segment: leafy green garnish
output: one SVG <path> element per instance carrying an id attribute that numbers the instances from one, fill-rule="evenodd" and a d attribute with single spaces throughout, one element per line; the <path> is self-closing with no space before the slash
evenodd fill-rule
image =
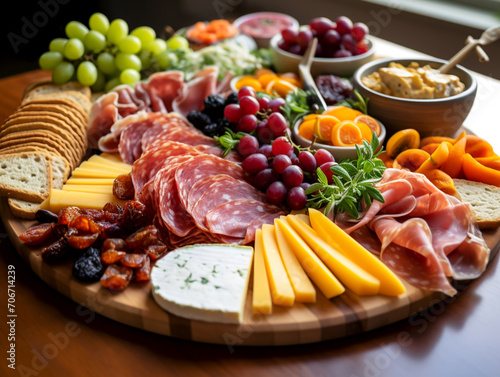
<path id="1" fill-rule="evenodd" d="M 378 158 L 383 149 L 375 153 L 380 143 L 375 131 L 370 144 L 364 139 L 362 148 L 356 145 L 357 155 L 357 159 L 346 159 L 331 167 L 333 174 L 333 183 L 329 184 L 326 176 L 320 168 L 317 168 L 317 172 L 318 182 L 313 184 L 304 191 L 309 197 L 307 203 L 308 207 L 317 209 L 325 207 L 324 215 L 328 215 L 333 211 L 335 215 L 340 212 L 347 212 L 352 218 L 357 219 L 364 206 L 369 207 L 374 199 L 383 203 L 384 199 L 381 193 L 374 185 L 381 180 L 383 173 L 386 168 L 382 160 Z"/>
<path id="2" fill-rule="evenodd" d="M 236 149 L 241 138 L 249 134 L 242 132 L 237 132 L 237 133 L 226 127 L 225 128 L 226 132 L 220 136 L 214 136 L 215 141 L 217 146 L 223 150 L 223 158 L 232 150 Z"/>
<path id="3" fill-rule="evenodd" d="M 353 93 L 356 98 L 357 99 L 347 98 L 339 102 L 335 105 L 338 106 L 343 106 L 352 108 L 360 111 L 366 114 L 368 113 L 367 108 L 369 100 L 369 98 L 365 98 L 361 95 L 357 89 L 353 89 Z"/>
<path id="4" fill-rule="evenodd" d="M 316 111 L 309 105 L 308 97 L 314 94 L 309 91 L 305 91 L 302 89 L 298 89 L 287 94 L 286 99 L 286 104 L 282 107 L 283 113 L 291 128 L 301 117 L 303 117 Z"/>

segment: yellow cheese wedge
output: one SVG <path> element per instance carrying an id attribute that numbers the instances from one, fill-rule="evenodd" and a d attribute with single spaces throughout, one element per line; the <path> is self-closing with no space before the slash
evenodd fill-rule
<path id="1" fill-rule="evenodd" d="M 252 306 L 254 314 L 262 314 L 267 315 L 272 313 L 272 303 L 269 285 L 263 253 L 263 243 L 262 230 L 257 228 L 255 239 L 254 248 L 253 284 Z"/>
<path id="2" fill-rule="evenodd" d="M 104 152 L 99 155 L 99 156 L 108 160 L 117 162 L 124 163 L 119 154 L 120 153 L 112 153 Z"/>
<path id="3" fill-rule="evenodd" d="M 308 215 L 304 214 L 296 214 L 298 215 L 294 215 L 301 220 L 306 224 L 309 226 L 311 226 L 310 220 Z"/>
<path id="4" fill-rule="evenodd" d="M 118 161 L 113 159 L 102 157 L 102 155 L 91 155 L 93 156 L 89 157 L 87 161 L 107 166 L 115 166 L 125 168 L 129 170 L 131 170 L 132 166 L 124 162 Z"/>
<path id="5" fill-rule="evenodd" d="M 287 216 L 287 220 L 297 232 L 340 280 L 343 284 L 355 293 L 359 295 L 373 295 L 379 292 L 380 283 L 378 279 L 364 270 L 342 254 L 333 248 L 318 235 L 315 230 L 308 226 L 298 218 L 294 216 Z"/>
<path id="6" fill-rule="evenodd" d="M 76 206 L 83 209 L 102 209 L 104 205 L 110 202 L 116 203 L 123 206 L 125 201 L 118 199 L 112 194 L 86 193 L 81 192 L 52 189 L 50 195 L 44 203 L 44 209 L 48 209 L 52 212 L 57 213 L 62 209 L 71 206 Z"/>
<path id="7" fill-rule="evenodd" d="M 328 299 L 342 294 L 345 290 L 343 286 L 327 267 L 319 258 L 307 244 L 293 229 L 285 220 L 278 219 L 275 222 L 276 227 L 280 229 L 290 247 L 294 253 L 306 273 Z"/>
<path id="8" fill-rule="evenodd" d="M 266 271 L 269 279 L 269 283 L 273 304 L 281 306 L 293 306 L 295 300 L 295 296 L 291 284 L 289 280 L 280 255 L 274 232 L 274 226 L 270 224 L 263 224 L 262 229 L 264 259 L 266 267 Z"/>
<path id="9" fill-rule="evenodd" d="M 297 302 L 312 303 L 316 302 L 316 291 L 314 287 L 288 243 L 282 230 L 275 223 L 275 227 L 276 238 L 281 258 L 291 284 L 295 295 L 295 299 Z"/>
<path id="10" fill-rule="evenodd" d="M 117 175 L 122 174 L 126 174 L 130 173 L 130 168 L 125 168 L 117 166 L 113 166 L 109 165 L 108 166 L 89 161 L 84 161 L 78 166 L 81 168 L 94 170 L 99 171 L 106 171 L 113 172 Z"/>
<path id="11" fill-rule="evenodd" d="M 89 192 L 90 193 L 101 193 L 112 194 L 113 192 L 113 186 L 111 185 L 76 185 L 74 184 L 66 185 L 67 184 L 63 185 L 62 190 L 67 191 Z"/>
<path id="12" fill-rule="evenodd" d="M 112 186 L 114 181 L 114 178 L 71 178 L 66 181 L 65 185 L 108 185 Z"/>
<path id="13" fill-rule="evenodd" d="M 397 296 L 405 292 L 406 290 L 400 279 L 378 258 L 361 245 L 322 213 L 314 209 L 309 209 L 309 214 L 313 229 L 317 232 L 320 237 L 359 266 L 375 277 L 380 281 L 380 286 L 379 293 L 391 296 Z"/>
<path id="14" fill-rule="evenodd" d="M 98 170 L 78 167 L 77 168 L 73 170 L 71 177 L 80 178 L 116 178 L 119 174 L 119 173 L 107 171 Z"/>

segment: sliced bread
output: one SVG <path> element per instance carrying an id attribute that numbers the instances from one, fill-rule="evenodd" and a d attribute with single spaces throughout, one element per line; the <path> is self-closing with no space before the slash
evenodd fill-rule
<path id="1" fill-rule="evenodd" d="M 490 229 L 500 226 L 500 187 L 463 179 L 453 179 L 455 187 L 460 196 L 462 201 L 470 203 L 471 206 L 475 213 L 478 224 L 481 229 Z"/>
<path id="2" fill-rule="evenodd" d="M 0 154 L 0 196 L 4 196 L 34 202 L 42 202 L 50 193 L 52 185 L 52 170 L 50 162 L 50 157 L 48 154 L 39 152 L 21 152 L 23 153 L 4 154 Z"/>
<path id="3" fill-rule="evenodd" d="M 20 218 L 30 220 L 34 220 L 36 217 L 36 213 L 40 208 L 40 203 L 36 203 L 12 198 L 8 198 L 8 204 L 11 211 L 14 216 Z"/>

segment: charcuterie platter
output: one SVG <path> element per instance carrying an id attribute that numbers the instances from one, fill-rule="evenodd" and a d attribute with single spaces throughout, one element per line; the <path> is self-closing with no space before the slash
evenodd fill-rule
<path id="1" fill-rule="evenodd" d="M 166 41 L 154 37 L 152 29 L 143 26 L 128 33 L 121 19 L 110 23 L 103 14 L 94 14 L 89 21 L 91 31 L 75 21 L 67 25 L 68 41 L 57 40 L 40 59 L 41 68 L 53 70 L 53 82 L 34 83 L 26 88 L 21 105 L 0 128 L 2 219 L 17 252 L 43 281 L 77 303 L 111 319 L 144 330 L 181 339 L 232 346 L 306 344 L 345 337 L 383 327 L 411 316 L 462 290 L 464 282 L 479 278 L 500 245 L 500 217 L 484 208 L 484 196 L 500 196 L 497 178 L 500 160 L 488 142 L 457 126 L 445 135 L 426 135 L 413 128 L 394 129 L 369 115 L 368 101 L 345 79 L 332 73 L 314 76 L 319 89 L 312 93 L 302 89 L 302 78 L 295 72 L 276 72 L 266 64 L 264 51 L 250 53 L 231 39 L 239 31 L 225 20 L 197 24 L 192 33 L 205 44 L 192 50 L 179 34 Z M 351 65 L 373 55 L 366 26 L 340 16 L 335 23 L 320 17 L 298 31 L 291 26 L 273 34 L 283 36 L 276 48 L 299 57 L 314 37 L 320 36 L 319 60 L 346 59 Z M 433 67 L 414 64 L 380 69 L 372 87 L 392 97 L 393 82 L 425 81 L 425 87 L 408 86 L 406 93 L 424 101 L 475 94 L 475 87 L 458 72 L 433 82 Z M 233 60 L 234 67 L 205 59 L 216 50 Z M 82 40 L 85 48 L 97 52 L 96 60 L 78 61 Z M 100 39 L 106 29 L 107 42 L 119 48 L 117 55 L 103 50 Z M 317 109 L 312 94 L 330 102 L 327 108 Z M 106 73 L 110 58 L 121 75 Z M 241 49 L 236 58 L 230 48 Z"/>

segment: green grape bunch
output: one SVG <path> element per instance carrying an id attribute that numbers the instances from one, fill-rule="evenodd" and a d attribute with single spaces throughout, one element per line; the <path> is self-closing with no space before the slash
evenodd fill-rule
<path id="1" fill-rule="evenodd" d="M 57 84 L 63 84 L 69 81 L 77 81 L 81 84 L 90 87 L 93 92 L 108 91 L 121 84 L 133 85 L 153 72 L 168 69 L 172 53 L 168 50 L 189 50 L 189 43 L 185 38 L 177 34 L 167 40 L 157 37 L 155 30 L 147 26 L 139 26 L 130 32 L 127 22 L 122 19 L 115 19 L 111 21 L 103 14 L 98 12 L 91 15 L 87 26 L 78 21 L 70 21 L 65 28 L 66 38 L 54 38 L 49 45 L 49 50 L 41 55 L 39 59 L 39 66 L 43 69 L 52 71 L 52 81 Z"/>

